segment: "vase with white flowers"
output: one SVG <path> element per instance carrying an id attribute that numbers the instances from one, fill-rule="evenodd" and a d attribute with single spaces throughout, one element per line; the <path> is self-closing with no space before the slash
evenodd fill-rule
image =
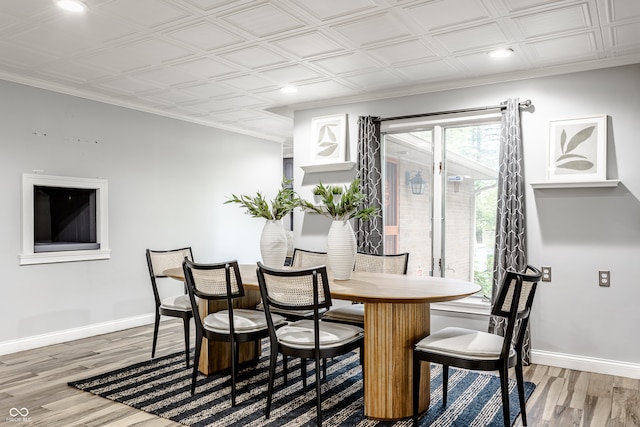
<path id="1" fill-rule="evenodd" d="M 336 186 L 325 186 L 320 182 L 313 190 L 313 195 L 320 195 L 321 205 L 316 205 L 304 200 L 300 200 L 300 204 L 303 209 L 317 213 L 333 220 L 327 238 L 327 257 L 335 280 L 346 280 L 350 278 L 353 270 L 357 248 L 355 236 L 350 220 L 356 218 L 367 220 L 377 213 L 378 209 L 374 207 L 363 207 L 366 201 L 366 195 L 361 192 L 358 179 L 355 179 L 350 185 L 342 187 Z"/>
<path id="2" fill-rule="evenodd" d="M 268 266 L 279 268 L 284 266 L 287 253 L 287 237 L 281 220 L 296 208 L 301 205 L 301 201 L 291 186 L 292 180 L 283 180 L 281 187 L 275 198 L 269 202 L 260 191 L 253 196 L 232 194 L 224 204 L 235 203 L 246 209 L 246 214 L 256 218 L 264 218 L 266 221 L 261 234 L 260 243 L 260 250 L 263 263 Z"/>

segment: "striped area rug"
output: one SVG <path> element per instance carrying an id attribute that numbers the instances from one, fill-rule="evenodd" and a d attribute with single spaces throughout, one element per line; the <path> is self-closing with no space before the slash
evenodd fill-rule
<path id="1" fill-rule="evenodd" d="M 257 365 L 244 368 L 240 373 L 237 383 L 237 406 L 231 408 L 229 375 L 216 374 L 208 377 L 199 374 L 195 396 L 190 395 L 191 370 L 184 366 L 184 354 L 180 352 L 82 380 L 69 382 L 71 386 L 189 426 L 292 426 L 315 425 L 315 376 L 314 363 L 310 362 L 307 369 L 308 381 L 307 391 L 302 390 L 299 360 L 289 359 L 288 386 L 283 385 L 282 375 L 277 379 L 270 419 L 264 417 L 269 363 L 268 343 L 263 346 L 263 355 Z M 420 421 L 420 426 L 502 426 L 502 409 L 498 376 L 454 369 L 450 371 L 448 405 L 442 408 L 442 368 L 434 364 L 431 370 L 432 380 L 430 409 Z M 363 412 L 363 395 L 361 370 L 357 353 L 328 361 L 327 380 L 322 385 L 324 426 L 411 426 L 411 420 L 395 422 L 381 422 L 365 419 Z M 520 412 L 515 381 L 510 380 L 511 417 L 512 425 Z M 526 382 L 525 388 L 527 399 L 536 385 Z M 281 357 L 277 373 L 281 374 Z"/>

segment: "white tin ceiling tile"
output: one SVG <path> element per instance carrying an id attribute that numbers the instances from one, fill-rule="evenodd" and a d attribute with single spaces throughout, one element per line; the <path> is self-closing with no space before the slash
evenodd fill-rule
<path id="1" fill-rule="evenodd" d="M 298 94 L 301 100 L 318 99 L 325 99 L 337 96 L 345 96 L 353 93 L 354 90 L 334 80 L 325 81 L 305 84 L 298 87 Z"/>
<path id="2" fill-rule="evenodd" d="M 428 82 L 434 80 L 440 80 L 444 78 L 454 78 L 459 76 L 459 71 L 452 67 L 445 60 L 437 60 L 416 64 L 397 67 L 396 70 L 409 79 L 415 82 Z"/>
<path id="3" fill-rule="evenodd" d="M 537 12 L 522 16 L 514 17 L 513 20 L 518 26 L 525 38 L 530 38 L 542 36 L 546 36 L 568 31 L 589 29 L 592 25 L 592 21 L 589 9 L 587 4 L 583 4 L 541 12 Z"/>
<path id="4" fill-rule="evenodd" d="M 217 55 L 220 57 L 227 60 L 252 70 L 258 68 L 277 65 L 286 63 L 287 59 L 271 50 L 260 45 L 256 45 L 224 53 Z"/>
<path id="5" fill-rule="evenodd" d="M 239 68 L 231 66 L 218 60 L 206 57 L 195 59 L 173 64 L 172 67 L 183 70 L 195 76 L 202 78 L 211 78 L 225 76 L 230 74 L 240 72 Z"/>
<path id="6" fill-rule="evenodd" d="M 312 64 L 331 74 L 338 75 L 348 73 L 355 73 L 378 68 L 381 66 L 367 56 L 361 53 L 350 53 L 342 55 L 334 56 L 309 62 Z"/>
<path id="7" fill-rule="evenodd" d="M 480 1 L 457 0 L 442 0 L 434 2 L 427 2 L 406 8 L 407 15 L 411 17 L 420 27 L 428 31 L 446 28 L 455 25 L 471 23 L 475 23 L 479 20 L 490 18 L 490 14 Z M 455 9 L 455 13 L 451 12 Z"/>
<path id="8" fill-rule="evenodd" d="M 636 22 L 625 25 L 621 25 L 611 28 L 612 40 L 612 45 L 617 48 L 621 47 L 640 46 L 640 22 Z"/>
<path id="9" fill-rule="evenodd" d="M 266 103 L 264 99 L 251 95 L 244 94 L 240 96 L 236 95 L 228 98 L 221 99 L 224 103 L 233 107 L 248 108 L 254 108 L 266 105 Z"/>
<path id="10" fill-rule="evenodd" d="M 196 23 L 190 23 L 189 25 L 167 34 L 167 36 L 174 38 L 184 43 L 194 46 L 199 49 L 206 51 L 232 46 L 241 43 L 245 41 L 242 37 L 208 21 L 203 21 Z"/>
<path id="11" fill-rule="evenodd" d="M 369 90 L 373 87 L 381 89 L 397 86 L 407 82 L 388 70 L 380 70 L 377 71 L 342 77 L 344 80 L 363 90 Z"/>
<path id="12" fill-rule="evenodd" d="M 51 2 L 40 0 L 0 0 L 0 14 L 10 13 L 17 17 L 27 19 L 36 17 L 44 14 L 57 13 L 55 5 Z"/>
<path id="13" fill-rule="evenodd" d="M 11 41 L 6 39 L 0 41 L 0 64 L 10 64 L 15 67 L 23 68 L 27 69 L 32 68 L 36 68 L 48 62 L 56 60 L 56 56 L 49 52 L 35 51 L 29 48 L 25 47 L 16 48 Z"/>
<path id="14" fill-rule="evenodd" d="M 255 75 L 245 75 L 243 76 L 233 77 L 222 80 L 219 82 L 230 85 L 238 89 L 245 91 L 265 90 L 276 86 L 276 84 L 270 81 Z"/>
<path id="15" fill-rule="evenodd" d="M 177 69 L 170 67 L 163 67 L 133 74 L 132 76 L 146 81 L 157 86 L 172 86 L 190 83 L 196 80 L 194 76 L 184 73 Z"/>
<path id="16" fill-rule="evenodd" d="M 94 54 L 80 58 L 79 61 L 89 65 L 93 65 L 118 72 L 124 72 L 138 69 L 149 66 L 158 65 L 170 61 L 188 57 L 191 53 L 187 50 L 162 40 L 151 38 L 146 39 L 121 45 L 116 48 L 103 50 Z"/>
<path id="17" fill-rule="evenodd" d="M 205 11 L 208 11 L 217 7 L 229 4 L 229 0 L 183 0 L 198 8 Z"/>
<path id="18" fill-rule="evenodd" d="M 607 7 L 611 21 L 616 22 L 631 18 L 640 18 L 640 1 L 636 0 L 607 0 Z"/>
<path id="19" fill-rule="evenodd" d="M 199 99 L 217 97 L 232 96 L 235 92 L 228 87 L 212 82 L 208 82 L 182 87 L 180 90 L 194 97 Z"/>
<path id="20" fill-rule="evenodd" d="M 295 34 L 286 38 L 272 41 L 272 44 L 297 57 L 305 59 L 321 55 L 336 53 L 345 49 L 341 44 L 318 31 L 314 31 L 309 33 L 299 34 Z"/>
<path id="21" fill-rule="evenodd" d="M 385 42 L 389 42 L 412 35 L 407 28 L 390 14 L 386 13 L 367 17 L 349 23 L 332 26 L 335 30 L 356 46 L 360 47 L 376 43 Z"/>
<path id="22" fill-rule="evenodd" d="M 369 49 L 366 51 L 376 57 L 388 65 L 394 65 L 410 61 L 427 59 L 435 56 L 435 53 L 418 40 L 410 40 L 402 42 Z"/>
<path id="23" fill-rule="evenodd" d="M 151 100 L 153 103 L 158 101 L 162 103 L 173 104 L 181 104 L 191 102 L 196 102 L 197 98 L 183 92 L 176 90 L 166 90 L 139 97 L 141 99 Z"/>
<path id="24" fill-rule="evenodd" d="M 521 54 L 521 47 L 514 47 L 514 54 L 507 58 L 491 58 L 487 53 L 483 52 L 457 56 L 456 59 L 467 68 L 469 75 L 501 73 L 510 71 L 530 69 L 530 65 L 527 61 L 525 56 Z"/>
<path id="25" fill-rule="evenodd" d="M 147 28 L 151 28 L 177 20 L 188 17 L 187 11 L 175 6 L 161 0 L 114 0 L 100 5 L 99 10 L 122 18 Z"/>
<path id="26" fill-rule="evenodd" d="M 147 82 L 142 81 L 129 77 L 120 77 L 97 83 L 96 86 L 104 89 L 105 90 L 115 92 L 121 95 L 133 96 L 137 93 L 141 93 L 147 91 L 153 91 L 157 89 L 157 86 Z"/>
<path id="27" fill-rule="evenodd" d="M 536 60 L 547 63 L 552 62 L 560 62 L 570 58 L 586 58 L 595 59 L 597 56 L 597 42 L 592 32 L 573 35 L 536 42 L 531 42 L 527 43 L 533 54 Z"/>
<path id="28" fill-rule="evenodd" d="M 273 69 L 262 71 L 261 74 L 266 77 L 282 85 L 301 82 L 309 80 L 318 79 L 324 77 L 324 76 L 313 70 L 303 65 L 297 64 L 286 66 Z"/>
<path id="29" fill-rule="evenodd" d="M 23 21 L 14 16 L 13 16 L 8 13 L 0 13 L 0 32 L 5 33 L 3 32 L 8 32 L 8 34 L 12 33 L 16 31 L 20 31 L 19 28 Z"/>
<path id="30" fill-rule="evenodd" d="M 336 18 L 343 18 L 356 13 L 371 11 L 377 9 L 376 4 L 370 0 L 321 0 L 291 0 L 291 2 L 300 6 L 319 20 L 324 21 Z"/>
<path id="31" fill-rule="evenodd" d="M 38 71 L 44 76 L 50 75 L 53 76 L 76 83 L 85 83 L 110 77 L 110 74 L 102 70 L 97 69 L 93 67 L 89 67 L 72 61 L 57 61 L 59 62 L 50 63 L 41 67 Z"/>
<path id="32" fill-rule="evenodd" d="M 223 20 L 257 37 L 266 37 L 304 27 L 304 23 L 293 16 L 280 9 L 274 5 L 269 3 L 265 3 L 224 16 Z"/>
<path id="33" fill-rule="evenodd" d="M 35 52 L 49 53 L 58 56 L 71 56 L 95 46 L 95 41 L 90 37 L 80 37 L 75 33 L 69 30 L 59 22 L 47 22 L 23 32 L 17 33 L 10 37 L 11 41 L 25 47 L 28 47 Z"/>
<path id="34" fill-rule="evenodd" d="M 509 11 L 520 11 L 525 9 L 539 6 L 552 5 L 555 3 L 557 6 L 558 0 L 500 0 L 506 4 Z"/>
<path id="35" fill-rule="evenodd" d="M 439 42 L 450 52 L 455 53 L 473 50 L 474 49 L 495 47 L 508 43 L 508 39 L 496 23 L 492 23 L 435 35 L 432 37 Z"/>

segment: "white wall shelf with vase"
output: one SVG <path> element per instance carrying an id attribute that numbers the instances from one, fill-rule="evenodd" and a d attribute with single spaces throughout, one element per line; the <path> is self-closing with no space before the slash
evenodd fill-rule
<path id="1" fill-rule="evenodd" d="M 600 181 L 587 181 L 565 182 L 548 182 L 530 183 L 531 187 L 535 190 L 542 189 L 551 189 L 574 188 L 604 188 L 609 187 L 609 188 L 618 186 L 621 180 L 602 180 Z"/>
<path id="2" fill-rule="evenodd" d="M 353 169 L 356 163 L 351 161 L 347 162 L 327 163 L 321 164 L 301 165 L 300 167 L 307 173 L 329 172 L 336 171 L 344 171 Z"/>

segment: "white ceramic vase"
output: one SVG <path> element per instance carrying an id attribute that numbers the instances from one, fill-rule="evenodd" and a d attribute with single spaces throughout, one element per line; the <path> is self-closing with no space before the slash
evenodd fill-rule
<path id="1" fill-rule="evenodd" d="M 346 280 L 350 279 L 354 266 L 357 248 L 355 235 L 349 220 L 334 220 L 331 225 L 328 235 L 327 244 L 327 253 L 329 265 L 336 280 Z"/>
<path id="2" fill-rule="evenodd" d="M 281 220 L 267 220 L 263 228 L 260 240 L 260 250 L 263 264 L 276 268 L 282 268 L 284 265 L 287 253 L 287 237 Z"/>

